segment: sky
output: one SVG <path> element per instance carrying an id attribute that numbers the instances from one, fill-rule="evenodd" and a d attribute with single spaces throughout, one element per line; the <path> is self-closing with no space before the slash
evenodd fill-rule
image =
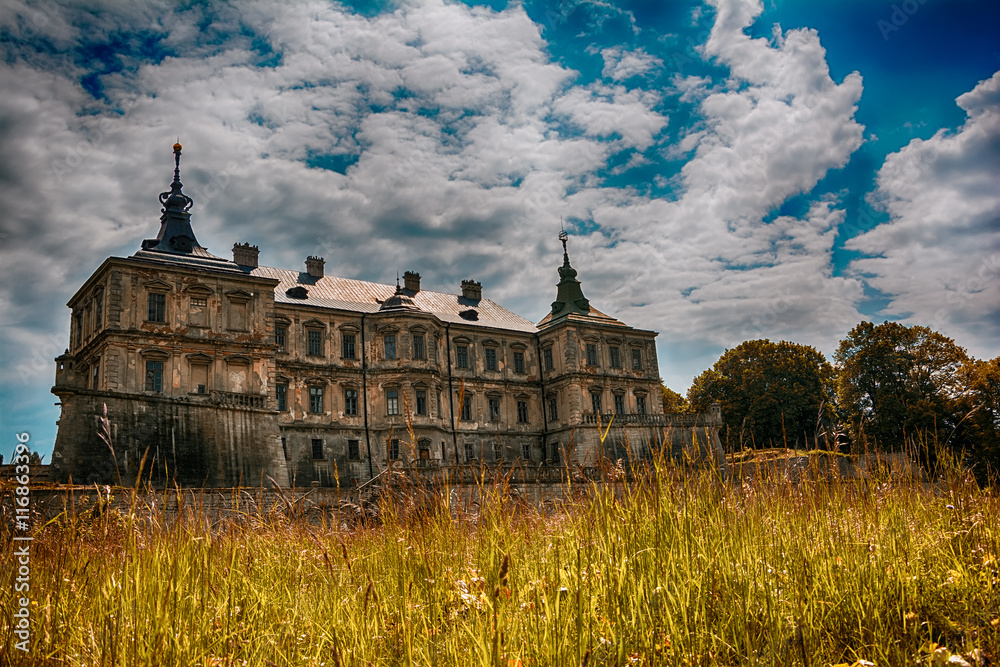
<path id="1" fill-rule="evenodd" d="M 965 0 L 839 0 L 506 1 L 189 2 L 5 1 L 0 7 L 0 394 L 5 453 L 26 430 L 36 451 L 50 455 L 56 431 L 53 358 L 69 345 L 69 299 L 107 256 L 129 256 L 158 231 L 159 193 L 169 188 L 174 140 L 183 143 L 182 180 L 194 202 L 191 221 L 201 244 L 227 258 L 234 241 L 257 244 L 262 265 L 298 269 L 307 255 L 325 256 L 328 274 L 392 284 L 398 271 L 419 271 L 424 288 L 455 293 L 465 277 L 482 281 L 484 295 L 534 322 L 545 316 L 556 293 L 560 224 L 568 231 L 570 255 L 590 303 L 634 327 L 658 331 L 659 367 L 666 384 L 681 393 L 727 349 L 751 339 L 788 340 L 813 346 L 830 357 L 847 332 L 862 320 L 924 325 L 948 335 L 977 359 L 996 357 L 1000 338 L 1000 4 Z"/>

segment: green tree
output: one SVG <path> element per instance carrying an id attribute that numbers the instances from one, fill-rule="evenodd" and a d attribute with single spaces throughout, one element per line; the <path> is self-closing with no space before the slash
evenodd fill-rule
<path id="1" fill-rule="evenodd" d="M 815 445 L 819 427 L 826 428 L 834 418 L 834 379 L 832 366 L 819 351 L 812 347 L 784 341 L 776 343 L 766 339 L 748 341 L 724 353 L 714 366 L 697 377 L 687 393 L 693 411 L 705 413 L 714 401 L 721 405 L 724 425 L 720 435 L 729 448 Z"/>
<path id="2" fill-rule="evenodd" d="M 964 391 L 959 402 L 961 416 L 958 423 L 956 436 L 953 440 L 953 446 L 966 452 L 978 478 L 984 483 L 1000 475 L 1000 356 L 988 361 L 970 360 L 960 369 L 960 376 Z"/>
<path id="3" fill-rule="evenodd" d="M 838 366 L 840 408 L 855 442 L 872 444 L 880 449 L 901 450 L 908 442 L 937 443 L 947 442 L 961 418 L 957 401 L 963 393 L 961 369 L 969 360 L 966 352 L 951 339 L 926 327 L 887 322 L 880 325 L 862 321 L 841 342 L 834 356 Z"/>
<path id="4" fill-rule="evenodd" d="M 661 379 L 661 397 L 664 414 L 681 414 L 690 412 L 690 406 L 688 400 L 681 394 L 665 386 Z"/>

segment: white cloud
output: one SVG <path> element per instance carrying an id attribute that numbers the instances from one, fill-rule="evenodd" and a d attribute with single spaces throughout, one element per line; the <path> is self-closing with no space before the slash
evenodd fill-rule
<path id="1" fill-rule="evenodd" d="M 851 268 L 870 285 L 890 298 L 886 313 L 955 336 L 977 356 L 995 357 L 996 332 L 1000 321 L 1000 190 L 997 186 L 997 176 L 1000 172 L 1000 71 L 955 100 L 969 115 L 964 125 L 956 131 L 941 130 L 928 140 L 916 139 L 887 158 L 878 174 L 876 196 L 890 213 L 890 221 L 848 241 L 846 247 L 869 255 L 852 263 Z"/>
<path id="2" fill-rule="evenodd" d="M 648 73 L 663 66 L 662 60 L 646 52 L 641 48 L 631 51 L 627 51 L 619 45 L 601 50 L 601 54 L 604 62 L 602 76 L 617 81 L 623 81 L 630 78 Z"/>
<path id="3" fill-rule="evenodd" d="M 716 23 L 702 53 L 730 71 L 730 80 L 720 88 L 703 79 L 674 79 L 680 90 L 700 100 L 701 121 L 691 127 L 673 155 L 694 152 L 679 176 L 681 195 L 674 201 L 651 201 L 635 197 L 613 202 L 593 193 L 577 193 L 568 199 L 575 215 L 593 218 L 615 244 L 599 253 L 603 241 L 595 237 L 587 261 L 608 269 L 606 276 L 598 276 L 597 290 L 615 295 L 606 307 L 629 321 L 650 322 L 670 341 L 710 341 L 719 346 L 734 346 L 748 337 L 786 337 L 833 350 L 838 338 L 861 318 L 855 306 L 862 298 L 862 284 L 854 277 L 833 276 L 832 251 L 836 227 L 844 216 L 834 200 L 817 201 L 801 219 L 786 216 L 764 223 L 766 216 L 791 196 L 810 191 L 829 170 L 844 166 L 862 141 L 863 127 L 853 119 L 862 88 L 860 75 L 853 73 L 838 84 L 830 78 L 824 51 L 814 30 L 788 30 L 780 40 L 752 39 L 744 31 L 761 11 L 760 3 L 720 0 L 716 4 Z"/>

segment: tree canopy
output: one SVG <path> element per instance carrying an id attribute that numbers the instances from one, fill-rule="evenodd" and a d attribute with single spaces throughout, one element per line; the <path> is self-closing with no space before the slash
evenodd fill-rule
<path id="1" fill-rule="evenodd" d="M 688 399 L 694 412 L 706 412 L 713 402 L 721 404 L 724 424 L 720 436 L 729 448 L 814 445 L 819 431 L 832 423 L 834 415 L 835 387 L 833 367 L 818 350 L 812 347 L 785 341 L 776 343 L 766 339 L 747 341 L 724 353 L 714 366 L 695 379 L 688 393 Z"/>
<path id="2" fill-rule="evenodd" d="M 960 421 L 958 400 L 963 392 L 961 369 L 970 361 L 966 352 L 951 339 L 926 327 L 887 322 L 879 325 L 863 321 L 853 328 L 841 342 L 834 356 L 838 364 L 838 387 L 841 412 L 855 442 L 863 442 L 882 449 L 899 450 L 910 440 L 939 443 L 947 441 Z"/>
<path id="3" fill-rule="evenodd" d="M 687 413 L 691 411 L 689 402 L 683 395 L 665 386 L 661 381 L 661 398 L 664 414 L 680 414 Z"/>

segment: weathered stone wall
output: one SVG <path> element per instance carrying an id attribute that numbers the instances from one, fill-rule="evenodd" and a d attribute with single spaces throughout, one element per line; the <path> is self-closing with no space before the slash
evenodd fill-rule
<path id="1" fill-rule="evenodd" d="M 52 463 L 52 476 L 55 481 L 67 481 L 71 474 L 74 482 L 86 483 L 115 481 L 119 474 L 125 484 L 134 480 L 144 453 L 148 452 L 143 478 L 162 484 L 176 482 L 183 485 L 227 486 L 267 484 L 267 474 L 281 483 L 287 483 L 288 475 L 281 447 L 279 431 L 271 411 L 244 407 L 185 402 L 161 397 L 113 394 L 108 392 L 78 390 L 71 393 L 61 393 L 62 409 Z M 98 423 L 104 403 L 108 411 L 115 455 L 98 436 Z"/>

